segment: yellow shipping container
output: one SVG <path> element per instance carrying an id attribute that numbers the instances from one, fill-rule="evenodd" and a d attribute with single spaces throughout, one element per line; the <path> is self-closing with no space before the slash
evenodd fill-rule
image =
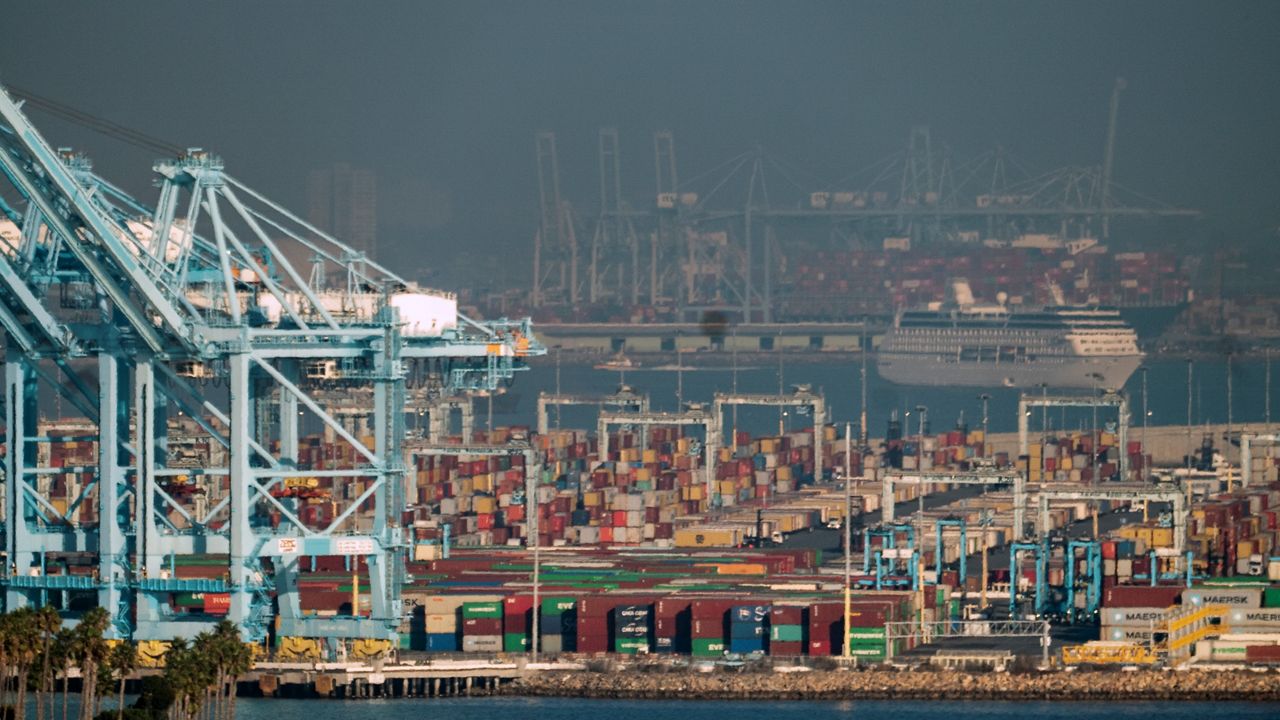
<path id="1" fill-rule="evenodd" d="M 677 530 L 674 534 L 674 544 L 678 547 L 733 547 L 740 544 L 740 536 L 737 530 L 729 528 L 702 527 L 704 528 L 688 528 Z"/>
<path id="2" fill-rule="evenodd" d="M 716 573 L 720 575 L 766 575 L 766 568 L 763 564 L 755 563 L 725 563 L 716 565 Z"/>
<path id="3" fill-rule="evenodd" d="M 493 513 L 496 508 L 496 503 L 494 498 L 486 496 L 477 496 L 473 498 L 472 508 L 477 513 L 484 514 Z"/>
<path id="4" fill-rule="evenodd" d="M 658 462 L 657 450 L 647 449 L 643 451 L 643 462 L 647 464 Z"/>
<path id="5" fill-rule="evenodd" d="M 1173 543 L 1173 532 L 1172 528 L 1152 528 L 1149 535 L 1148 544 L 1154 547 L 1172 547 Z"/>

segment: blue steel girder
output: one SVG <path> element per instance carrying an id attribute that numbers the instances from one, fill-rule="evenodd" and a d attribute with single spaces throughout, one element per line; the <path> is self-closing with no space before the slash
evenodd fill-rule
<path id="1" fill-rule="evenodd" d="M 93 173 L 85 158 L 51 149 L 7 94 L 0 92 L 0 169 L 26 204 L 0 208 L 23 231 L 20 246 L 0 255 L 0 320 L 9 341 L 5 378 L 9 448 L 6 464 L 9 567 L 3 575 L 7 598 L 22 604 L 51 591 L 97 591 L 100 605 L 113 611 L 112 635 L 146 639 L 189 636 L 208 622 L 174 620 L 165 594 L 201 584 L 173 577 L 175 556 L 200 552 L 228 555 L 226 578 L 205 591 L 231 593 L 231 616 L 246 638 L 260 638 L 266 628 L 270 587 L 281 589 L 282 632 L 309 636 L 394 637 L 399 618 L 405 542 L 398 509 L 403 508 L 404 361 L 454 361 L 443 380 L 466 390 L 491 390 L 523 368 L 525 358 L 545 354 L 528 320 L 477 322 L 457 313 L 451 296 L 423 291 L 223 173 L 220 161 L 201 151 L 155 166 L 161 177 L 161 199 L 154 211 Z M 82 494 L 64 515 L 71 516 L 96 492 L 99 526 L 64 529 L 55 507 L 26 480 L 35 469 L 27 439 L 37 437 L 36 379 L 50 379 L 32 358 L 52 357 L 72 379 L 56 385 L 98 427 L 99 457 Z M 362 457 L 348 476 L 369 479 L 368 486 L 324 527 L 307 527 L 271 490 L 299 472 L 297 415 L 305 408 Z M 301 547 L 301 552 L 365 556 L 371 569 L 370 616 L 319 620 L 301 617 L 297 607 L 296 561 L 288 550 Z M 169 466 L 166 435 L 170 414 L 180 407 L 231 456 L 226 469 L 204 468 L 204 480 L 229 484 L 230 494 L 199 517 L 162 484 L 181 469 Z M 367 447 L 309 395 L 297 371 L 302 361 L 337 358 L 366 362 L 344 374 L 344 387 L 372 389 L 372 447 Z M 229 409 L 223 411 L 172 370 L 177 361 L 209 363 L 230 383 Z M 96 577 L 72 580 L 45 571 L 43 554 L 56 549 L 97 553 Z M 453 303 L 442 327 L 402 324 L 394 308 L 399 300 Z M 59 323 L 48 288 L 75 285 L 76 309 L 100 309 L 104 322 Z M 308 278 L 290 265 L 278 242 L 301 244 L 316 260 Z M 72 355 L 87 355 L 97 362 L 98 388 L 81 381 L 64 363 Z M 372 501 L 372 527 L 350 534 L 355 509 Z M 345 287 L 324 288 L 322 265 L 345 273 Z M 272 531 L 259 521 L 266 510 L 287 520 Z M 264 414 L 274 401 L 281 407 L 278 426 Z M 263 570 L 265 557 L 275 565 L 275 578 Z"/>
<path id="2" fill-rule="evenodd" d="M 114 224 L 94 203 L 59 155 L 44 140 L 6 92 L 0 89 L 0 116 L 11 129 L 10 133 L 0 133 L 0 167 L 27 201 L 38 207 L 43 221 L 59 238 L 59 246 L 69 251 L 111 301 L 115 309 L 126 319 L 129 330 L 154 353 L 165 353 L 176 342 L 190 347 L 199 344 L 193 329 L 167 300 L 130 251 Z M 168 334 L 168 339 L 160 332 L 152 318 L 157 318 Z"/>
<path id="3" fill-rule="evenodd" d="M 962 587 L 967 577 L 967 524 L 963 518 L 941 518 L 936 521 L 936 543 L 935 572 L 937 576 L 937 581 L 941 583 L 941 575 L 943 567 L 944 528 L 949 527 L 958 528 L 959 536 L 958 578 Z"/>

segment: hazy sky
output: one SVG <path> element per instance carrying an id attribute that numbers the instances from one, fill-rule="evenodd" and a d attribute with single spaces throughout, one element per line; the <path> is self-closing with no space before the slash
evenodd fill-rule
<path id="1" fill-rule="evenodd" d="M 674 130 L 682 178 L 694 177 L 757 142 L 790 165 L 831 181 L 902 148 L 911 125 L 924 124 L 961 159 L 1000 144 L 1034 170 L 1101 163 L 1108 98 L 1116 75 L 1128 79 L 1120 114 L 1116 180 L 1155 198 L 1207 211 L 1201 233 L 1228 242 L 1278 238 L 1280 172 L 1280 2 L 775 2 L 731 1 L 563 2 L 309 2 L 8 2 L 2 17 L 10 35 L 0 46 L 0 79 L 176 144 L 206 147 L 224 156 L 230 173 L 304 214 L 307 171 L 341 161 L 375 169 L 379 178 L 380 240 L 392 261 L 448 268 L 462 247 L 476 263 L 531 247 L 536 201 L 533 136 L 539 128 L 557 131 L 566 193 L 585 207 L 595 202 L 595 132 L 606 124 L 621 132 L 624 191 L 639 206 L 653 194 L 652 130 Z M 85 149 L 105 175 L 151 200 L 149 154 L 32 112 L 53 143 Z"/>

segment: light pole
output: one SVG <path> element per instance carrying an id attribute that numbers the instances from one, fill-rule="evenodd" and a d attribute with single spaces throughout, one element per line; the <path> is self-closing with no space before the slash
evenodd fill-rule
<path id="1" fill-rule="evenodd" d="M 918 615 L 920 626 L 923 630 L 925 604 L 924 600 L 923 565 L 923 544 L 925 519 L 924 510 L 924 504 L 925 486 L 923 480 L 923 469 L 922 465 L 927 407 L 919 404 L 915 409 L 919 415 L 919 431 L 917 441 L 917 472 L 922 480 L 918 485 L 918 515 L 916 535 L 916 568 L 918 603 L 920 609 Z M 941 547 L 936 550 L 941 553 Z"/>
<path id="2" fill-rule="evenodd" d="M 989 415 L 988 414 L 988 405 L 991 395 L 984 393 L 978 397 L 982 402 L 982 416 L 983 438 L 983 448 L 982 457 L 985 458 L 989 457 L 988 448 L 989 439 L 988 434 Z"/>
<path id="3" fill-rule="evenodd" d="M 852 498 L 851 487 L 852 478 L 851 471 L 851 455 L 852 447 L 851 438 L 852 424 L 846 422 L 845 441 L 844 492 L 845 509 L 843 521 L 844 539 L 844 615 L 842 656 L 847 663 L 851 652 L 850 639 L 848 625 L 851 603 L 851 540 L 852 536 L 851 519 Z"/>
<path id="4" fill-rule="evenodd" d="M 1049 431 L 1047 417 L 1048 410 L 1047 397 L 1047 383 L 1042 382 L 1039 385 L 1042 391 L 1042 442 L 1047 440 Z"/>
<path id="5" fill-rule="evenodd" d="M 1147 432 L 1150 414 L 1148 407 L 1147 376 L 1148 369 L 1145 365 L 1140 368 L 1142 375 L 1143 416 L 1143 425 L 1141 441 L 1142 452 L 1145 456 L 1147 449 Z M 1144 467 L 1144 474 L 1146 472 Z"/>
<path id="6" fill-rule="evenodd" d="M 1099 440 L 1097 428 L 1097 411 L 1099 395 L 1099 389 L 1098 382 L 1104 378 L 1099 374 L 1095 372 L 1088 374 L 1092 384 L 1091 409 L 1091 426 L 1089 467 L 1091 471 L 1090 476 L 1090 484 L 1094 484 L 1098 481 L 1097 462 Z"/>
<path id="7" fill-rule="evenodd" d="M 923 473 L 923 448 L 927 407 L 919 404 L 915 409 L 919 417 L 917 443 L 917 460 L 916 469 L 917 473 Z M 917 544 L 922 547 L 922 542 L 924 527 L 924 503 L 925 487 L 922 481 L 918 486 L 918 512 L 919 516 L 917 534 Z"/>

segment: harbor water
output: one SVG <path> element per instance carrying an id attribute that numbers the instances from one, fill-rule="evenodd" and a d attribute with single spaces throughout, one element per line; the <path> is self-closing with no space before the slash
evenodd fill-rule
<path id="1" fill-rule="evenodd" d="M 1269 720 L 1280 715 L 1280 707 L 1276 703 L 1172 702 L 1044 702 L 860 701 L 856 702 L 772 701 L 737 702 L 719 701 L 648 701 L 523 698 L 464 698 L 460 699 L 331 701 L 271 699 L 240 699 L 236 718 L 243 720 L 344 720 L 354 718 L 377 718 L 381 720 L 418 720 L 422 718 L 443 718 L 449 720 L 490 720 L 495 717 L 534 718 L 541 720 L 575 720 L 606 717 L 615 720 L 720 720 L 726 717 L 756 717 L 771 720 L 931 720 L 942 716 L 956 720 L 1019 720 L 1030 716 L 1045 720 L 1141 720 L 1156 716 L 1166 720 L 1201 720 L 1206 717 L 1231 717 L 1235 720 Z"/>
<path id="2" fill-rule="evenodd" d="M 679 399 L 709 403 L 715 392 L 774 393 L 804 383 L 825 394 L 832 422 L 857 422 L 860 404 L 860 365 L 856 360 L 787 362 L 785 355 L 781 367 L 754 361 L 736 371 L 731 367 L 701 368 L 679 372 L 669 369 L 600 370 L 589 363 L 556 363 L 553 357 L 543 358 L 517 377 L 507 395 L 493 400 L 493 425 L 534 425 L 538 391 L 596 395 L 614 392 L 621 381 L 650 396 L 653 410 L 676 410 Z M 1190 389 L 1188 393 L 1188 361 L 1180 359 L 1153 359 L 1131 376 L 1125 388 L 1131 400 L 1132 425 L 1141 428 L 1145 395 L 1148 425 L 1187 425 L 1190 398 L 1191 424 L 1221 426 L 1229 422 L 1264 422 L 1267 418 L 1267 363 L 1260 359 L 1238 360 L 1230 364 L 1231 399 L 1228 403 L 1228 365 L 1225 358 L 1192 362 Z M 1018 398 L 1023 389 L 1002 387 L 916 387 L 891 384 L 876 373 L 874 362 L 867 363 L 868 430 L 872 437 L 881 437 L 892 411 L 910 426 L 903 429 L 911 435 L 919 430 L 916 407 L 926 407 L 929 426 L 935 432 L 953 428 L 962 417 L 971 429 L 982 428 L 982 394 L 989 395 L 987 411 L 990 432 L 1016 432 Z M 790 429 L 808 426 L 812 421 L 771 408 L 738 408 L 736 428 L 759 435 L 777 433 L 780 420 Z M 1028 422 L 1037 432 L 1046 421 L 1051 431 L 1088 431 L 1094 421 L 1090 411 L 1055 409 L 1047 413 L 1035 411 Z M 592 428 L 595 422 L 595 408 L 565 407 L 548 413 L 552 427 Z M 1280 421 L 1280 389 L 1280 363 L 1272 363 L 1271 417 Z M 476 424 L 483 428 L 489 414 L 485 399 L 476 400 Z M 1100 410 L 1098 420 L 1100 427 L 1115 417 Z M 1030 394 L 1045 392 L 1040 388 L 1028 388 Z"/>

